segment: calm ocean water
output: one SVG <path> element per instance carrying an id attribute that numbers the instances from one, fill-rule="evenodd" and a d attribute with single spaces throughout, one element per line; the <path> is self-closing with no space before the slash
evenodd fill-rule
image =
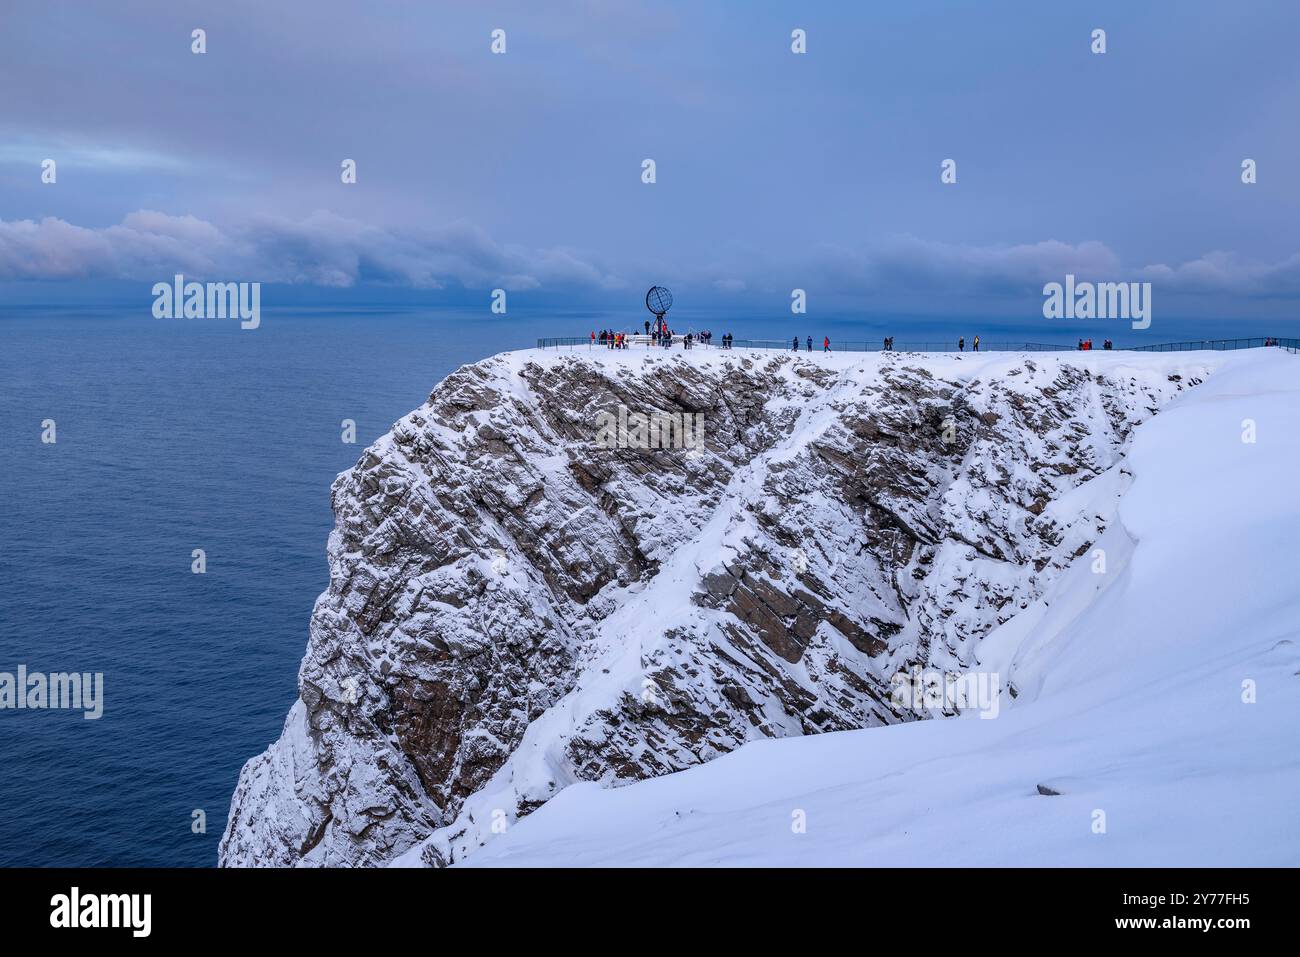
<path id="1" fill-rule="evenodd" d="M 398 311 L 325 315 L 318 311 L 264 312 L 261 329 L 241 331 L 236 323 L 152 319 L 146 312 L 8 310 L 0 310 L 0 670 L 104 672 L 105 702 L 103 718 L 88 722 L 76 711 L 0 711 L 0 865 L 212 865 L 240 766 L 274 739 L 293 700 L 312 604 L 328 582 L 324 543 L 332 524 L 328 491 L 335 474 L 353 465 L 362 448 L 424 399 L 437 381 L 461 364 L 507 349 L 531 346 L 541 335 L 569 335 L 642 321 L 589 315 L 492 317 L 451 311 Z M 1023 326 L 904 322 L 711 320 L 680 313 L 678 324 L 753 337 L 830 334 L 833 339 L 970 337 L 1068 341 L 1085 332 L 1132 341 L 1119 330 L 1057 328 L 1046 336 L 1041 321 Z M 1143 336 L 1148 341 L 1224 335 L 1296 335 L 1294 324 L 1170 323 Z M 357 445 L 340 442 L 340 421 L 357 422 Z M 207 574 L 191 574 L 191 551 L 206 550 Z M 41 422 L 56 420 L 57 444 L 41 444 Z M 206 834 L 190 830 L 194 810 L 206 812 Z"/>

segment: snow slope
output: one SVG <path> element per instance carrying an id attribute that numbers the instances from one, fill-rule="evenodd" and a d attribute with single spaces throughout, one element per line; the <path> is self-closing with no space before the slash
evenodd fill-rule
<path id="1" fill-rule="evenodd" d="M 1000 673 L 1004 690 L 996 719 L 967 716 L 753 742 L 697 767 L 613 789 L 590 781 L 571 784 L 463 859 L 465 865 L 1299 865 L 1300 847 L 1300 578 L 1296 556 L 1300 531 L 1300 360 L 1268 351 L 1231 356 L 1181 356 L 1215 366 L 1213 374 L 1135 430 L 1126 458 L 1053 500 L 1047 513 L 1097 512 L 1101 534 L 1030 606 L 986 635 L 975 650 L 972 668 Z M 1163 370 L 1160 357 L 1113 355 L 1087 360 L 1119 379 L 1126 364 L 1142 374 Z M 415 863 L 419 846 L 398 863 Z"/>

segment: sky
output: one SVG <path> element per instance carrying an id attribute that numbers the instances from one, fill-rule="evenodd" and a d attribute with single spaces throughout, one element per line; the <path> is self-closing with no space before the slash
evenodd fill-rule
<path id="1" fill-rule="evenodd" d="M 487 301 L 493 287 L 545 302 L 636 302 L 652 282 L 671 286 L 679 301 L 785 309 L 797 287 L 812 306 L 933 313 L 1038 312 L 1046 281 L 1152 281 L 1154 309 L 1194 317 L 1295 317 L 1300 300 L 1300 56 L 1300 8 L 1292 2 L 879 2 L 740 0 L 521 0 L 517 2 L 347 2 L 343 0 L 50 2 L 5 0 L 0 13 L 0 302 L 38 295 L 45 301 L 150 285 L 182 271 L 188 278 L 277 284 L 289 298 L 330 292 L 383 300 Z M 1241 162 L 1255 159 L 1258 182 L 1243 184 Z M 340 182 L 343 160 L 356 160 L 357 182 Z M 191 52 L 193 29 L 206 30 L 206 53 Z M 807 53 L 792 53 L 792 30 L 805 30 Z M 56 183 L 42 183 L 42 160 L 56 160 Z M 956 183 L 941 183 L 941 163 L 956 161 Z M 1096 28 L 1106 30 L 1106 53 L 1091 52 Z M 642 182 L 643 159 L 655 160 L 656 182 Z M 505 30 L 505 53 L 491 52 L 495 29 Z"/>

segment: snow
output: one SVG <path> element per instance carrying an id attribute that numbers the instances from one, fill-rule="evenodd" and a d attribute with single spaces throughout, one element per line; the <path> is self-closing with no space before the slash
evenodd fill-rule
<path id="1" fill-rule="evenodd" d="M 1153 379 L 1203 362 L 1208 378 L 1137 429 L 1127 456 L 1049 506 L 1065 517 L 1089 511 L 1102 517 L 1107 531 L 1041 597 L 978 643 L 978 669 L 999 672 L 1004 693 L 994 721 L 968 716 L 750 743 L 698 767 L 618 788 L 575 782 L 462 860 L 465 865 L 1018 865 L 1300 865 L 1300 720 L 1300 584 L 1293 555 L 1300 533 L 1300 364 L 1276 352 L 1166 356 L 1093 353 L 1049 357 L 1118 378 Z M 596 684 L 572 695 L 531 727 L 512 761 L 493 782 L 502 792 L 556 773 L 564 763 L 548 749 L 555 725 L 574 720 L 583 694 L 609 698 Z M 734 534 L 721 516 L 675 557 L 664 578 L 695 576 L 715 562 Z M 925 356 L 925 366 L 948 378 L 993 377 L 1024 363 L 1023 355 Z M 747 352 L 700 351 L 660 358 L 596 349 L 589 355 L 612 364 L 739 361 Z M 800 354 L 845 375 L 844 388 L 860 387 L 889 357 Z M 639 691 L 640 667 L 628 644 L 607 647 L 603 682 Z M 645 609 L 633 596 L 601 630 L 623 634 L 646 628 Z M 513 797 L 478 794 L 467 810 L 515 806 Z M 565 359 L 532 351 L 500 357 L 509 366 Z M 1254 424 L 1256 442 L 1242 441 L 1248 420 Z M 685 607 L 665 609 L 664 615 L 700 614 Z M 396 863 L 418 863 L 418 846 Z M 1105 552 L 1105 571 L 1096 574 L 1098 548 Z"/>

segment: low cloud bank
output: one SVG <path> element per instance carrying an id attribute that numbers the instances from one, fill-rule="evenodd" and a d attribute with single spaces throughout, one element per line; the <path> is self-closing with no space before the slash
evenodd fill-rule
<path id="1" fill-rule="evenodd" d="M 369 282 L 436 290 L 453 283 L 473 288 L 498 285 L 517 290 L 571 286 L 601 289 L 619 288 L 623 281 L 575 251 L 562 248 L 535 249 L 498 243 L 476 226 L 459 223 L 436 229 L 398 232 L 321 212 L 299 221 L 261 216 L 235 228 L 222 228 L 197 218 L 144 210 L 128 214 L 119 225 L 90 229 L 58 219 L 0 221 L 0 280 L 122 279 L 152 281 L 180 272 L 197 279 L 245 279 L 262 282 L 343 287 Z"/>
<path id="2" fill-rule="evenodd" d="M 535 248 L 498 242 L 480 228 L 466 222 L 419 230 L 391 230 L 321 211 L 301 220 L 262 216 L 228 228 L 193 217 L 140 209 L 107 228 L 82 227 L 60 219 L 0 221 L 0 280 L 62 280 L 106 279 L 155 281 L 179 272 L 196 279 L 244 280 L 335 288 L 374 283 L 417 289 L 462 288 L 594 292 L 639 289 L 644 270 L 564 247 Z M 1300 253 L 1276 263 L 1253 262 L 1221 250 L 1181 264 L 1126 265 L 1105 243 L 1093 241 L 1071 244 L 1053 240 L 1027 244 L 985 246 L 943 243 L 904 234 L 861 249 L 823 245 L 790 262 L 760 261 L 737 254 L 706 264 L 655 264 L 654 275 L 719 296 L 762 298 L 784 291 L 783 283 L 834 296 L 942 297 L 1007 297 L 1041 295 L 1042 285 L 1070 274 L 1096 281 L 1151 281 L 1158 296 L 1220 296 L 1286 300 L 1300 297 Z"/>

